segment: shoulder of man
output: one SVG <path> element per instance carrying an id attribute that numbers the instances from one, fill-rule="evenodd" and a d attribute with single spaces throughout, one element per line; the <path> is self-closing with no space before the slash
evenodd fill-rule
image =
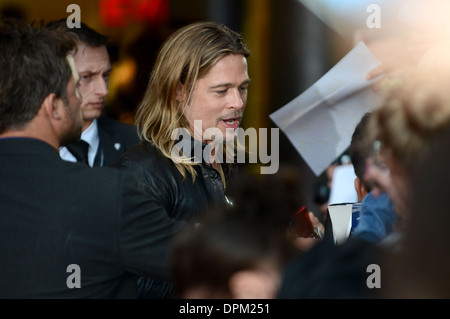
<path id="1" fill-rule="evenodd" d="M 104 116 L 97 118 L 98 129 L 103 132 L 111 136 L 120 136 L 124 138 L 130 139 L 136 144 L 140 141 L 138 136 L 136 127 L 133 125 L 121 122 L 117 120 Z"/>
<path id="2" fill-rule="evenodd" d="M 120 169 L 135 171 L 137 170 L 152 175 L 161 175 L 174 174 L 177 170 L 172 160 L 163 155 L 161 151 L 151 143 L 143 141 L 129 150 L 122 156 L 120 164 Z"/>

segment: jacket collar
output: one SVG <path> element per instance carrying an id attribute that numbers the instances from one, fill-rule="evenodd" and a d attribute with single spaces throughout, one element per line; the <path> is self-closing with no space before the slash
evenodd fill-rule
<path id="1" fill-rule="evenodd" d="M 25 137 L 5 137 L 0 139 L 0 154 L 4 154 L 13 155 L 18 154 L 22 155 L 27 154 L 33 155 L 40 154 L 47 154 L 51 157 L 57 158 L 61 160 L 58 150 L 54 149 L 51 145 L 41 140 L 33 138 Z"/>

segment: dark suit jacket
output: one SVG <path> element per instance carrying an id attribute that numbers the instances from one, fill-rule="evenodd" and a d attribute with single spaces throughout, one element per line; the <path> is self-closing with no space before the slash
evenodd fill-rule
<path id="1" fill-rule="evenodd" d="M 139 138 L 135 127 L 103 116 L 97 119 L 99 139 L 100 139 L 100 147 L 103 151 L 104 157 L 104 161 L 103 166 L 113 166 L 118 163 L 121 156 L 130 148 L 139 143 Z"/>
<path id="2" fill-rule="evenodd" d="M 284 277 L 277 298 L 280 299 L 359 299 L 374 298 L 378 292 L 368 287 L 366 282 L 371 273 L 367 271 L 367 267 L 372 264 L 380 264 L 380 251 L 374 243 L 369 242 L 357 237 L 351 237 L 346 241 L 339 245 L 335 245 L 331 236 L 318 243 L 308 251 L 300 254 L 292 259 L 286 266 L 283 272 Z"/>
<path id="3" fill-rule="evenodd" d="M 138 190 L 130 174 L 111 168 L 91 168 L 81 164 L 68 162 L 60 159 L 58 151 L 42 141 L 25 138 L 2 138 L 0 142 L 0 298 L 132 298 L 136 296 L 136 275 L 143 275 L 163 280 L 168 278 L 167 260 L 171 239 L 181 226 L 171 220 L 160 204 Z M 76 283 L 78 278 L 82 288 L 69 288 L 67 283 Z M 80 267 L 78 271 L 70 267 Z"/>

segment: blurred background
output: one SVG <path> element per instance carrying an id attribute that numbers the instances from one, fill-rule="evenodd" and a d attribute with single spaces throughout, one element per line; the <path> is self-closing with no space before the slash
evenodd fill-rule
<path id="1" fill-rule="evenodd" d="M 249 74 L 252 80 L 249 90 L 248 102 L 242 127 L 275 128 L 268 115 L 288 103 L 309 87 L 336 63 L 360 40 L 373 41 L 384 38 L 402 35 L 409 24 L 419 22 L 413 15 L 424 11 L 405 8 L 405 1 L 397 0 L 384 1 L 376 0 L 75 0 L 0 0 L 1 14 L 18 17 L 31 21 L 47 21 L 69 17 L 73 11 L 66 12 L 69 4 L 77 4 L 80 8 L 82 22 L 111 38 L 109 48 L 113 70 L 110 82 L 110 90 L 106 107 L 106 115 L 128 123 L 133 123 L 133 114 L 146 86 L 157 50 L 164 40 L 176 29 L 188 23 L 200 20 L 218 21 L 225 24 L 234 30 L 242 33 L 252 53 L 249 59 Z M 322 200 L 326 199 L 326 189 L 319 189 L 327 180 L 326 172 L 316 177 L 280 130 L 280 163 L 298 167 L 302 174 L 305 198 L 310 210 L 317 210 Z M 384 55 L 391 55 L 392 51 L 386 54 L 383 46 L 373 45 L 373 53 L 382 60 Z M 381 16 L 381 24 L 377 25 L 371 16 L 379 8 Z M 408 4 L 421 1 L 408 0 Z M 368 19 L 372 19 L 372 25 L 368 26 Z M 372 4 L 376 4 L 375 9 L 368 6 Z"/>

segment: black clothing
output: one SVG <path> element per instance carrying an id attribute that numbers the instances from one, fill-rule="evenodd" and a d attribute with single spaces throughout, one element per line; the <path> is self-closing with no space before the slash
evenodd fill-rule
<path id="1" fill-rule="evenodd" d="M 0 146 L 0 298 L 136 298 L 136 274 L 163 280 L 168 280 L 167 262 L 171 239 L 179 229 L 180 224 L 170 219 L 161 204 L 139 191 L 131 175 L 112 168 L 91 168 L 87 166 L 62 160 L 57 150 L 40 140 L 27 138 L 1 138 Z M 74 277 L 73 265 L 78 266 L 81 288 L 70 288 L 68 284 Z"/>
<path id="2" fill-rule="evenodd" d="M 372 264 L 380 264 L 380 256 L 381 252 L 375 244 L 356 237 L 351 237 L 346 241 L 339 245 L 335 245 L 332 238 L 328 238 L 312 247 L 310 250 L 305 253 L 300 254 L 289 263 L 285 269 L 283 281 L 277 298 L 280 299 L 359 299 L 374 298 L 377 292 L 377 288 L 371 288 L 367 286 L 367 279 L 372 274 L 368 270 L 368 266 Z"/>
<path id="3" fill-rule="evenodd" d="M 135 127 L 131 125 L 114 120 L 114 119 L 103 116 L 97 119 L 97 125 L 99 141 L 99 146 L 94 162 L 94 166 L 106 166 L 111 167 L 117 165 L 122 155 L 132 147 L 140 142 L 140 140 Z M 78 162 L 87 162 L 87 159 L 80 159 L 78 154 L 72 150 L 74 145 L 76 147 L 77 142 L 66 145 L 66 146 L 73 155 L 74 155 Z"/>
<path id="4" fill-rule="evenodd" d="M 225 199 L 225 191 L 220 174 L 213 168 L 204 163 L 194 166 L 197 173 L 195 183 L 189 173 L 184 179 L 171 160 L 163 155 L 158 149 L 148 142 L 142 142 L 134 147 L 123 156 L 119 169 L 130 171 L 139 181 L 139 185 L 144 191 L 164 205 L 169 217 L 194 223 L 214 205 L 223 203 Z M 228 173 L 226 165 L 222 165 L 226 177 Z"/>
<path id="5" fill-rule="evenodd" d="M 141 142 L 125 154 L 121 162 L 120 168 L 130 172 L 139 179 L 139 185 L 150 197 L 155 199 L 163 205 L 170 218 L 182 220 L 195 225 L 213 206 L 225 203 L 225 189 L 219 172 L 203 161 L 200 165 L 193 166 L 197 173 L 194 183 L 191 175 L 187 171 L 186 178 L 182 176 L 171 159 L 164 156 L 153 144 L 146 142 Z M 169 282 L 160 282 L 141 277 L 138 282 L 138 294 L 140 298 L 156 299 L 173 297 L 175 287 Z M 229 176 L 227 165 L 222 165 L 225 177 Z M 200 143 L 192 141 L 192 150 L 195 143 Z M 231 178 L 226 178 L 227 184 Z M 201 144 L 204 150 L 205 144 Z M 232 175 L 236 174 L 234 169 Z"/>
<path id="6" fill-rule="evenodd" d="M 140 142 L 136 129 L 134 126 L 120 122 L 104 116 L 97 118 L 98 132 L 100 143 L 99 147 L 103 152 L 103 166 L 112 166 L 117 164 L 123 154 L 132 147 Z"/>
<path id="7" fill-rule="evenodd" d="M 78 162 L 88 165 L 88 155 L 89 145 L 86 141 L 82 140 L 78 140 L 80 141 L 74 142 L 66 146 L 70 152 L 74 155 Z"/>

